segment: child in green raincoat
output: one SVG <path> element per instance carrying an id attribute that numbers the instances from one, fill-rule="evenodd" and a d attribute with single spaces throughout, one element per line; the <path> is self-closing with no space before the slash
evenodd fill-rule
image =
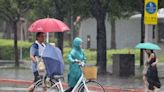
<path id="1" fill-rule="evenodd" d="M 81 47 L 82 43 L 82 39 L 78 37 L 76 37 L 73 42 L 73 47 L 71 51 L 68 56 L 68 60 L 70 65 L 68 77 L 68 85 L 70 88 L 64 92 L 71 92 L 74 86 L 75 86 L 79 79 L 82 73 L 82 71 L 80 67 L 77 63 L 73 63 L 77 60 L 78 60 L 82 62 L 86 63 L 86 58 L 84 54 L 83 49 Z"/>

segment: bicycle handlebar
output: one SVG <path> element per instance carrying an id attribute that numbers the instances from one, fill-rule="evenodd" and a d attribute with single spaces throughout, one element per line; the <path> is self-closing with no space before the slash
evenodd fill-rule
<path id="1" fill-rule="evenodd" d="M 76 63 L 80 66 L 83 67 L 85 65 L 84 61 L 79 60 L 75 60 L 74 63 Z"/>

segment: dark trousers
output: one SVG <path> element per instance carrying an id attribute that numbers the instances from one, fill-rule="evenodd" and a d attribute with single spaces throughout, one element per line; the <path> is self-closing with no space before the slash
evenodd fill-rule
<path id="1" fill-rule="evenodd" d="M 34 81 L 32 82 L 37 82 L 40 78 L 38 71 L 37 71 L 33 73 L 34 75 Z"/>

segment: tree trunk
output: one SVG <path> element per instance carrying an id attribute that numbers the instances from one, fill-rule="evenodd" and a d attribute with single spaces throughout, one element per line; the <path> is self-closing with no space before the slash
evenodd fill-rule
<path id="1" fill-rule="evenodd" d="M 19 68 L 19 64 L 18 51 L 17 38 L 17 22 L 13 22 L 13 26 L 14 34 L 14 47 L 15 61 L 15 67 L 18 68 Z"/>
<path id="2" fill-rule="evenodd" d="M 100 17 L 96 19 L 97 21 L 97 63 L 99 70 L 98 68 L 98 73 L 103 74 L 107 73 L 106 72 L 106 60 L 107 62 L 106 55 L 106 36 L 105 21 L 105 17 L 103 16 L 104 17 Z"/>
<path id="3" fill-rule="evenodd" d="M 63 48 L 64 38 L 63 40 L 64 36 L 64 33 L 60 32 L 59 32 L 56 34 L 57 38 L 57 48 L 58 46 L 61 51 L 63 55 Z"/>
<path id="4" fill-rule="evenodd" d="M 113 18 L 109 21 L 111 21 L 111 49 L 116 49 L 116 30 L 115 27 L 116 29 L 115 22 L 116 20 Z"/>
<path id="5" fill-rule="evenodd" d="M 62 2 L 64 1 L 60 0 L 55 0 L 56 16 L 56 18 L 62 21 L 64 20 L 64 12 L 62 10 L 62 5 L 63 3 Z M 63 55 L 63 47 L 64 41 L 63 43 L 64 39 L 64 33 L 63 32 L 59 32 L 55 35 L 57 35 L 57 45 L 60 49 Z"/>
<path id="6" fill-rule="evenodd" d="M 94 18 L 96 18 L 97 24 L 97 59 L 98 73 L 103 74 L 107 73 L 106 72 L 106 60 L 107 62 L 106 53 L 106 31 L 105 24 L 106 12 L 106 8 L 104 7 L 102 7 L 102 5 L 100 1 L 101 0 L 90 0 L 91 6 L 91 12 Z"/>

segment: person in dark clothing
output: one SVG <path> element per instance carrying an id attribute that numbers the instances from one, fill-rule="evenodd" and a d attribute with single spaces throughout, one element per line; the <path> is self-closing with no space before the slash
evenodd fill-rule
<path id="1" fill-rule="evenodd" d="M 157 60 L 156 55 L 153 50 L 145 50 L 146 53 L 148 57 L 147 59 L 147 63 L 146 63 L 148 67 L 147 71 L 145 76 L 148 84 L 147 87 L 148 85 L 148 90 L 150 90 L 146 92 L 157 92 L 157 88 L 158 90 L 161 86 L 160 80 L 159 80 L 157 67 L 158 59 Z"/>

